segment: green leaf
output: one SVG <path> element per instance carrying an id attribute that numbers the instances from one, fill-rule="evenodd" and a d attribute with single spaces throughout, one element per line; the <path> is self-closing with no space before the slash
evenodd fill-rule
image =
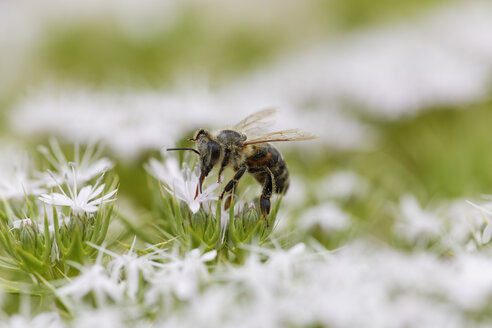
<path id="1" fill-rule="evenodd" d="M 11 238 L 11 234 L 8 230 L 3 221 L 0 221 L 0 228 L 1 230 L 0 235 L 0 239 L 2 243 L 7 251 L 12 257 L 16 258 L 16 254 L 14 249 L 15 245 Z"/>
<path id="2" fill-rule="evenodd" d="M 233 195 L 230 196 L 232 197 L 229 212 L 229 237 L 235 246 L 239 245 L 240 241 L 239 237 L 238 239 L 239 232 L 236 226 L 234 218 L 234 206 L 235 200 Z"/>
<path id="3" fill-rule="evenodd" d="M 62 240 L 60 235 L 59 226 L 58 213 L 56 208 L 53 204 L 53 213 L 54 229 L 55 239 L 57 243 L 57 245 L 63 257 L 67 252 L 67 250 Z"/>
<path id="4" fill-rule="evenodd" d="M 217 243 L 220 242 L 221 224 L 221 201 L 220 198 L 217 202 L 216 215 L 216 221 L 215 230 L 211 240 L 217 241 Z"/>
<path id="5" fill-rule="evenodd" d="M 9 293 L 27 294 L 39 296 L 44 296 L 52 294 L 52 291 L 48 290 L 46 287 L 40 284 L 26 283 L 15 281 L 8 280 L 0 277 L 0 285 L 3 290 Z"/>
<path id="6" fill-rule="evenodd" d="M 47 214 L 45 210 L 44 221 L 44 243 L 43 258 L 45 263 L 49 263 L 50 262 L 51 248 L 51 239 L 49 229 L 49 224 Z"/>
<path id="7" fill-rule="evenodd" d="M 17 263 L 9 258 L 1 256 L 0 257 L 0 267 L 11 270 L 18 270 L 18 267 Z"/>
<path id="8" fill-rule="evenodd" d="M 75 227 L 72 233 L 73 233 L 72 238 L 72 242 L 65 257 L 65 259 L 71 260 L 78 263 L 83 263 L 84 257 L 85 259 L 85 254 L 83 249 L 83 245 L 81 232 L 79 226 L 75 224 Z"/>
<path id="9" fill-rule="evenodd" d="M 174 210 L 174 220 L 176 227 L 176 233 L 179 234 L 183 235 L 185 234 L 184 227 L 184 219 L 177 200 L 173 197 L 172 202 Z M 171 221 L 173 221 L 173 218 L 171 218 Z"/>
<path id="10" fill-rule="evenodd" d="M 16 252 L 22 260 L 24 269 L 29 272 L 36 272 L 40 273 L 45 272 L 48 268 L 44 263 L 31 254 L 27 252 L 18 246 L 14 248 Z"/>
<path id="11" fill-rule="evenodd" d="M 114 204 L 111 204 L 108 212 L 104 214 L 103 224 L 102 225 L 101 230 L 102 231 L 98 232 L 98 239 L 96 240 L 96 244 L 101 245 L 106 237 L 110 222 L 111 216 L 113 212 L 114 206 Z M 99 210 L 102 211 L 102 210 L 103 209 Z"/>
<path id="12" fill-rule="evenodd" d="M 96 216 L 96 219 L 94 225 L 94 230 L 90 240 L 93 244 L 94 243 L 98 240 L 99 236 L 99 232 L 101 231 L 102 219 L 102 210 L 99 210 Z"/>
<path id="13" fill-rule="evenodd" d="M 15 215 L 12 209 L 9 204 L 4 197 L 3 199 L 2 197 L 2 204 L 4 205 L 6 212 L 6 217 L 9 218 L 15 216 Z"/>

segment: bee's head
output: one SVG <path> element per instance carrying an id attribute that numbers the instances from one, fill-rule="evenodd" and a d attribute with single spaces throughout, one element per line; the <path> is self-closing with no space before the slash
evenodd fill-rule
<path id="1" fill-rule="evenodd" d="M 168 148 L 167 151 L 178 150 L 189 150 L 194 152 L 199 155 L 200 171 L 200 175 L 199 182 L 197 186 L 197 190 L 195 198 L 198 196 L 198 190 L 201 194 L 202 190 L 202 186 L 205 179 L 213 168 L 219 161 L 221 154 L 221 148 L 220 144 L 216 141 L 208 131 L 201 129 L 196 133 L 194 138 L 188 139 L 190 141 L 196 142 L 198 150 L 193 148 Z"/>
<path id="2" fill-rule="evenodd" d="M 201 129 L 196 133 L 195 137 L 188 140 L 196 142 L 199 154 L 200 160 L 199 159 L 200 167 L 200 175 L 198 187 L 201 194 L 202 191 L 202 185 L 205 179 L 213 168 L 219 162 L 221 154 L 221 147 L 219 143 L 215 140 L 208 131 Z"/>

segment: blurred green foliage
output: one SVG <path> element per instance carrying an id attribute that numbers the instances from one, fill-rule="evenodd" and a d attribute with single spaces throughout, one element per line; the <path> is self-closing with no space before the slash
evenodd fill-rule
<path id="1" fill-rule="evenodd" d="M 254 27 L 242 26 L 235 26 L 219 31 L 195 10 L 186 10 L 172 26 L 156 31 L 149 36 L 131 37 L 114 24 L 106 22 L 93 22 L 86 24 L 57 27 L 47 33 L 47 38 L 40 48 L 41 67 L 63 79 L 89 83 L 94 85 L 115 84 L 131 85 L 140 84 L 158 86 L 170 81 L 184 73 L 208 72 L 212 80 L 246 71 L 270 58 L 281 43 L 281 38 L 272 31 L 256 33 Z"/>
<path id="2" fill-rule="evenodd" d="M 408 194 L 415 195 L 424 207 L 451 199 L 478 197 L 482 194 L 492 194 L 492 130 L 489 125 L 492 120 L 491 102 L 459 108 L 438 108 L 426 111 L 419 115 L 397 121 L 368 122 L 378 130 L 379 136 L 374 145 L 367 150 L 353 152 L 337 151 L 326 148 L 311 155 L 294 151 L 286 153 L 286 159 L 292 175 L 296 176 L 308 184 L 308 202 L 306 206 L 316 205 L 316 195 L 319 191 L 316 181 L 338 170 L 350 170 L 357 173 L 369 183 L 368 191 L 364 197 L 349 199 L 341 202 L 342 207 L 358 221 L 360 231 L 367 231 L 383 238 L 391 235 L 392 224 L 401 196 Z"/>
<path id="3" fill-rule="evenodd" d="M 366 176 L 372 179 L 374 183 L 388 190 L 388 197 L 391 199 L 406 192 L 415 193 L 423 202 L 435 199 L 470 197 L 492 192 L 492 130 L 489 125 L 492 119 L 491 102 L 459 109 L 438 109 L 425 112 L 414 118 L 388 123 L 380 124 L 380 145 L 373 151 L 360 155 L 357 165 L 359 170 Z"/>
<path id="4" fill-rule="evenodd" d="M 95 86 L 122 85 L 159 87 L 165 85 L 186 74 L 203 72 L 212 84 L 248 71 L 278 57 L 288 49 L 292 50 L 301 49 L 344 31 L 356 28 L 362 28 L 372 24 L 381 24 L 385 21 L 417 14 L 442 0 L 397 1 L 393 0 L 368 1 L 364 0 L 312 0 L 278 12 L 269 22 L 239 22 L 204 5 L 184 6 L 169 24 L 165 24 L 146 35 L 133 35 L 111 20 L 95 19 L 86 21 L 54 24 L 43 33 L 35 59 L 37 76 L 49 76 L 66 81 L 84 83 Z"/>
<path id="5" fill-rule="evenodd" d="M 421 13 L 422 10 L 428 10 L 433 6 L 443 3 L 443 0 L 418 0 L 414 1 L 400 0 L 380 0 L 376 1 L 358 0 L 317 0 L 317 5 L 319 9 L 328 19 L 332 21 L 331 25 L 334 25 L 343 30 L 358 28 L 373 24 L 379 24 L 389 20 L 396 20 Z"/>

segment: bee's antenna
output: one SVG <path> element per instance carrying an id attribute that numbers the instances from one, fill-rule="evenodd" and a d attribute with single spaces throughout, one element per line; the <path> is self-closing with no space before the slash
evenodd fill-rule
<path id="1" fill-rule="evenodd" d="M 200 155 L 199 151 L 195 149 L 191 148 L 170 148 L 166 149 L 166 151 L 170 151 L 183 150 L 189 150 L 194 152 L 199 155 Z"/>

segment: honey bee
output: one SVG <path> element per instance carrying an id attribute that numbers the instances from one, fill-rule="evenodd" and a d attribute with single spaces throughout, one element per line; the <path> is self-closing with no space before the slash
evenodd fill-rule
<path id="1" fill-rule="evenodd" d="M 230 192 L 234 193 L 240 179 L 246 172 L 250 173 L 263 187 L 259 202 L 261 215 L 265 216 L 270 213 L 270 199 L 273 193 L 284 194 L 289 186 L 289 172 L 286 164 L 281 154 L 270 142 L 296 141 L 310 140 L 318 137 L 298 129 L 293 129 L 264 134 L 257 137 L 249 137 L 252 133 L 264 130 L 276 112 L 276 109 L 266 109 L 250 115 L 229 129 L 225 129 L 219 132 L 215 136 L 211 133 L 204 129 L 199 129 L 190 141 L 195 142 L 198 149 L 190 148 L 170 148 L 166 150 L 190 150 L 199 155 L 200 175 L 195 198 L 202 192 L 202 186 L 205 179 L 214 167 L 219 164 L 218 180 L 220 184 L 221 174 L 225 168 L 230 167 L 235 171 L 235 175 L 226 185 L 219 199 L 223 199 L 224 195 Z"/>

